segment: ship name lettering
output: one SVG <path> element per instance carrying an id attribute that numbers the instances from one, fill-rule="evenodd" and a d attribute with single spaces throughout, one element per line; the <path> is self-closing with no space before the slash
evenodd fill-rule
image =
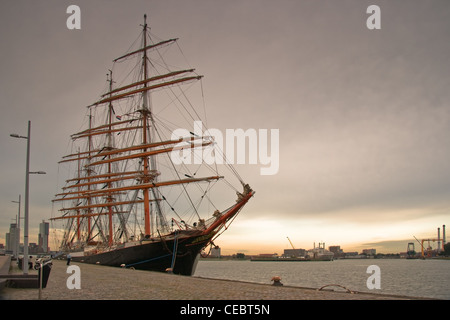
<path id="1" fill-rule="evenodd" d="M 202 241 L 206 240 L 212 236 L 213 235 L 206 234 L 208 235 L 204 235 L 197 238 L 192 241 L 192 244 L 197 243 L 201 241 Z"/>

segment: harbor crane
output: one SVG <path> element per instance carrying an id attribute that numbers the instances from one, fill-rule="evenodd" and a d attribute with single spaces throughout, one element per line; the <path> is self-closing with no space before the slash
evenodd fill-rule
<path id="1" fill-rule="evenodd" d="M 425 257 L 425 253 L 424 242 L 427 241 L 428 241 L 427 255 L 428 257 L 431 253 L 431 250 L 430 241 L 435 242 L 435 241 L 439 241 L 439 239 L 423 239 L 419 241 L 415 236 L 414 237 L 416 240 L 421 246 L 421 255 L 423 259 Z"/>
<path id="2" fill-rule="evenodd" d="M 434 242 L 436 241 L 440 241 L 437 239 L 422 239 L 421 241 L 422 249 L 422 253 L 421 251 L 422 257 L 423 259 L 424 257 L 424 248 L 423 243 L 426 241 L 428 241 L 427 256 L 431 256 L 431 249 L 432 249 L 430 245 L 430 241 Z"/>
<path id="3" fill-rule="evenodd" d="M 295 248 L 290 239 L 289 238 L 288 236 L 287 238 L 292 248 L 295 250 Z"/>

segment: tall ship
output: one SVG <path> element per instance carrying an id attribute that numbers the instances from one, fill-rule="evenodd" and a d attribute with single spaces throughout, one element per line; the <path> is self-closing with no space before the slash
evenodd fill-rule
<path id="1" fill-rule="evenodd" d="M 59 172 L 68 172 L 68 178 L 53 201 L 52 226 L 58 240 L 61 252 L 71 256 L 72 261 L 103 265 L 192 275 L 200 254 L 207 252 L 209 246 L 214 247 L 214 240 L 226 230 L 254 193 L 225 158 L 224 154 L 206 128 L 206 110 L 201 77 L 191 67 L 179 68 L 167 59 L 177 56 L 186 60 L 176 38 L 163 40 L 153 34 L 144 17 L 142 31 L 126 53 L 113 60 L 113 65 L 107 74 L 105 88 L 99 99 L 86 108 L 84 128 L 72 135 L 68 154 L 61 159 Z M 195 86 L 201 93 L 191 98 Z M 211 157 L 224 161 L 210 161 Z M 219 169 L 227 174 L 219 173 Z"/>

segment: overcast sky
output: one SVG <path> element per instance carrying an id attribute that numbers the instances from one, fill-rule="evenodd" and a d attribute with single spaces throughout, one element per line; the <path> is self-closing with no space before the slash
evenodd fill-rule
<path id="1" fill-rule="evenodd" d="M 154 34 L 166 39 L 178 37 L 180 46 L 189 62 L 202 75 L 209 127 L 222 129 L 279 129 L 279 172 L 271 176 L 260 175 L 261 165 L 236 165 L 237 169 L 257 193 L 232 225 L 217 241 L 225 253 L 246 252 L 279 252 L 289 247 L 288 236 L 298 248 L 311 248 L 314 242 L 324 241 L 327 245 L 340 245 L 346 251 L 375 247 L 380 252 L 406 251 L 408 239 L 436 236 L 436 229 L 450 222 L 450 2 L 446 0 L 415 1 L 307 0 L 239 0 L 227 1 L 185 0 L 97 0 L 93 1 L 20 0 L 0 2 L 0 145 L 2 149 L 0 172 L 0 244 L 17 214 L 17 205 L 11 202 L 24 195 L 26 141 L 12 138 L 9 133 L 26 134 L 28 120 L 32 121 L 31 148 L 31 171 L 43 170 L 48 174 L 30 176 L 30 242 L 36 241 L 38 222 L 51 217 L 53 196 L 58 192 L 58 161 L 67 152 L 70 134 L 79 132 L 87 106 L 97 100 L 105 86 L 106 74 L 114 58 L 120 56 L 138 36 L 144 13 Z M 67 7 L 75 3 L 81 8 L 81 30 L 70 30 L 66 27 Z M 368 5 L 377 4 L 381 10 L 381 30 L 369 30 L 366 25 Z"/>

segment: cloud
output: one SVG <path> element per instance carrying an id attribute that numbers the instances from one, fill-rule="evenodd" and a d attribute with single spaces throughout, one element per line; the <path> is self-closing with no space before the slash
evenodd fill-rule
<path id="1" fill-rule="evenodd" d="M 238 218 L 251 219 L 262 217 L 267 221 L 254 231 L 254 239 L 260 239 L 265 231 L 278 229 L 276 238 L 283 238 L 283 228 L 290 224 L 301 228 L 301 221 L 317 221 L 313 228 L 341 222 L 342 229 L 359 235 L 366 242 L 364 234 L 354 231 L 360 228 L 368 233 L 375 230 L 361 227 L 375 223 L 380 227 L 403 221 L 414 223 L 428 219 L 434 223 L 447 218 L 450 176 L 450 146 L 448 142 L 450 123 L 449 94 L 450 78 L 449 10 L 447 1 L 413 1 L 407 5 L 391 2 L 381 2 L 382 30 L 370 31 L 365 26 L 367 5 L 358 1 L 320 2 L 298 1 L 258 1 L 223 2 L 211 4 L 195 1 L 140 1 L 78 2 L 81 9 L 81 31 L 69 31 L 65 26 L 66 4 L 51 0 L 38 2 L 2 3 L 0 12 L 2 48 L 0 87 L 1 102 L 0 143 L 3 149 L 0 168 L 2 202 L 0 222 L 4 230 L 16 213 L 16 206 L 11 203 L 24 188 L 25 144 L 10 138 L 9 133 L 25 133 L 27 120 L 32 120 L 32 168 L 47 171 L 47 176 L 31 177 L 31 204 L 37 221 L 50 217 L 52 198 L 63 175 L 56 163 L 70 148 L 69 135 L 78 131 L 85 118 L 86 106 L 96 100 L 105 87 L 106 74 L 112 59 L 122 54 L 138 35 L 143 11 L 148 13 L 152 32 L 166 38 L 180 37 L 180 45 L 188 61 L 203 75 L 202 86 L 210 127 L 221 129 L 280 129 L 280 170 L 275 176 L 260 176 L 259 165 L 236 165 L 237 169 L 257 193 Z M 227 232 L 233 235 L 234 224 Z M 281 225 L 273 224 L 281 218 Z"/>

